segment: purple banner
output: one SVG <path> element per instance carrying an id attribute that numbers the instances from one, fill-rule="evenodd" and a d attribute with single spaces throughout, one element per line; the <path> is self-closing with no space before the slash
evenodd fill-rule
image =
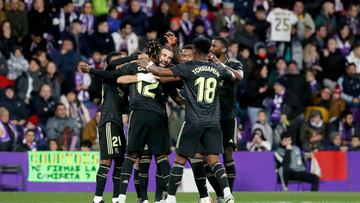
<path id="1" fill-rule="evenodd" d="M 276 185 L 275 163 L 272 153 L 237 152 L 235 155 L 235 159 L 237 174 L 234 191 L 275 191 Z M 43 183 L 27 181 L 28 169 L 28 157 L 26 153 L 12 153 L 0 152 L 0 165 L 9 164 L 20 164 L 22 168 L 26 181 L 25 180 L 26 191 L 31 192 L 95 192 L 95 183 L 70 183 L 66 182 L 62 183 L 51 183 L 47 182 Z M 360 192 L 360 152 L 350 152 L 347 154 L 348 158 L 348 181 L 322 181 L 320 187 L 320 191 L 347 191 Z M 149 178 L 149 191 L 155 191 L 155 178 L 156 166 L 153 159 L 150 169 Z M 2 175 L 2 180 L 0 184 L 7 184 L 7 185 L 19 183 L 20 181 L 19 177 L 12 175 Z M 105 191 L 112 192 L 112 178 L 111 180 L 112 168 L 109 173 L 109 177 Z M 131 178 L 128 191 L 134 192 L 133 179 Z M 289 186 L 290 190 L 297 190 L 297 185 Z M 308 185 L 304 184 L 301 188 L 308 189 Z M 174 155 L 172 154 L 171 159 L 171 163 L 173 163 Z"/>

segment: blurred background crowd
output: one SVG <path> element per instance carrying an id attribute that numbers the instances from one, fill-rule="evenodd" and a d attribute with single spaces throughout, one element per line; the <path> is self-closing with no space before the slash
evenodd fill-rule
<path id="1" fill-rule="evenodd" d="M 288 9 L 297 17 L 297 23 L 291 27 L 291 42 L 270 41 L 271 22 L 267 22 L 267 16 L 276 5 L 272 0 L 91 0 L 0 0 L 0 151 L 61 150 L 97 150 L 97 124 L 101 113 L 97 111 L 101 95 L 101 81 L 79 71 L 76 65 L 81 61 L 87 61 L 92 68 L 104 69 L 104 60 L 107 54 L 117 50 L 126 56 L 142 49 L 148 40 L 156 39 L 165 44 L 164 34 L 171 30 L 177 37 L 180 49 L 191 42 L 193 38 L 201 36 L 210 38 L 220 36 L 227 38 L 229 42 L 228 56 L 240 60 L 244 65 L 245 79 L 237 85 L 238 139 L 238 150 L 270 151 L 279 146 L 280 136 L 285 131 L 291 133 L 294 143 L 307 152 L 322 150 L 336 150 L 347 151 L 360 149 L 360 76 L 360 32 L 359 0 L 287 0 Z M 177 107 L 170 100 L 168 104 L 171 135 L 175 138 L 179 130 L 184 114 L 182 107 Z"/>

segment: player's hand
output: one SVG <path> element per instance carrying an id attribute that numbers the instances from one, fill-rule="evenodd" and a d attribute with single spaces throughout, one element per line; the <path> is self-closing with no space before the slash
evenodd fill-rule
<path id="1" fill-rule="evenodd" d="M 78 66 L 80 68 L 81 72 L 85 73 L 89 73 L 90 71 L 90 67 L 87 63 L 83 62 L 80 62 Z"/>
<path id="2" fill-rule="evenodd" d="M 221 63 L 221 62 L 213 53 L 209 53 L 207 57 L 209 61 L 210 61 L 216 64 Z"/>
<path id="3" fill-rule="evenodd" d="M 160 79 L 156 76 L 155 76 L 151 73 L 138 73 L 137 75 L 137 79 L 138 81 L 142 81 L 150 83 L 156 83 L 157 81 L 157 79 Z"/>
<path id="4" fill-rule="evenodd" d="M 142 68 L 146 68 L 146 66 L 150 63 L 145 59 L 138 59 L 140 60 L 136 60 L 138 61 L 136 62 L 138 66 Z"/>
<path id="5" fill-rule="evenodd" d="M 172 32 L 167 32 L 165 35 L 165 37 L 168 43 L 172 46 L 176 45 L 177 43 L 177 39 L 174 33 Z"/>
<path id="6" fill-rule="evenodd" d="M 142 53 L 138 55 L 138 60 L 142 60 L 149 61 L 150 59 L 149 55 L 146 54 L 146 53 Z"/>

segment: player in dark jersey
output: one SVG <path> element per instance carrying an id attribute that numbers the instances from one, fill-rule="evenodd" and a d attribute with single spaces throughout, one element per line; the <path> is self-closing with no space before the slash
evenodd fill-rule
<path id="1" fill-rule="evenodd" d="M 169 69 L 160 68 L 153 65 L 145 64 L 144 60 L 139 60 L 139 65 L 143 67 L 147 67 L 148 70 L 156 75 L 165 77 L 178 76 L 183 80 L 185 88 L 186 105 L 185 112 L 185 121 L 179 136 L 176 146 L 177 156 L 171 174 L 169 182 L 167 203 L 171 203 L 176 202 L 175 194 L 178 185 L 181 181 L 183 169 L 187 157 L 195 157 L 195 153 L 206 153 L 209 164 L 214 172 L 217 179 L 223 189 L 225 202 L 229 203 L 233 203 L 234 199 L 230 190 L 224 167 L 219 162 L 218 155 L 223 152 L 221 145 L 215 143 L 222 143 L 222 138 L 220 124 L 220 111 L 218 95 L 219 82 L 223 78 L 227 78 L 233 80 L 240 77 L 237 72 L 226 68 L 215 56 L 210 54 L 210 59 L 219 64 L 215 64 L 208 61 L 208 55 L 211 44 L 210 40 L 203 38 L 198 38 L 194 40 L 195 52 L 195 61 L 190 61 L 176 66 Z M 200 200 L 203 202 L 209 202 L 207 195 Z M 197 145 L 201 145 L 202 151 L 197 150 L 201 148 Z M 203 171 L 203 166 L 198 169 Z M 203 186 L 206 187 L 206 181 Z"/>
<path id="2" fill-rule="evenodd" d="M 100 164 L 96 178 L 96 189 L 95 196 L 93 200 L 94 203 L 99 203 L 104 202 L 102 198 L 109 170 L 113 159 L 114 162 L 113 179 L 113 197 L 112 202 L 118 202 L 120 183 L 121 167 L 123 163 L 126 149 L 126 141 L 123 128 L 122 114 L 125 114 L 126 100 L 124 97 L 124 91 L 121 87 L 113 85 L 110 81 L 103 81 L 102 90 L 101 113 L 100 121 L 98 125 L 100 154 Z M 106 61 L 108 65 L 106 70 L 112 71 L 115 67 L 110 65 L 110 61 L 114 60 L 121 57 L 121 55 L 117 53 L 112 53 L 107 56 Z"/>
<path id="3" fill-rule="evenodd" d="M 223 157 L 225 168 L 227 175 L 231 191 L 232 191 L 234 182 L 236 175 L 235 166 L 233 158 L 233 153 L 237 146 L 236 131 L 237 125 L 235 109 L 235 93 L 236 85 L 235 81 L 222 81 L 220 85 L 219 91 L 220 107 L 220 123 L 222 131 L 223 137 L 223 142 L 224 152 Z M 238 79 L 243 79 L 243 64 L 237 60 L 232 58 L 228 58 L 227 54 L 228 50 L 228 43 L 226 39 L 221 37 L 215 37 L 212 41 L 210 52 L 214 54 L 225 65 L 230 68 L 237 72 L 242 77 Z M 222 195 L 217 190 L 217 196 Z"/>

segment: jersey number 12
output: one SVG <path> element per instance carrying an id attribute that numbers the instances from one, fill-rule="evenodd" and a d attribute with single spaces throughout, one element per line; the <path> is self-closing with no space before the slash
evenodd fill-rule
<path id="1" fill-rule="evenodd" d="M 212 103 L 214 100 L 215 96 L 215 92 L 217 85 L 217 81 L 215 78 L 211 78 L 199 77 L 195 82 L 195 86 L 198 86 L 197 101 L 200 102 Z"/>
<path id="2" fill-rule="evenodd" d="M 145 84 L 144 86 L 142 81 L 139 81 L 137 84 L 137 89 L 138 93 L 146 97 L 149 97 L 153 99 L 155 98 L 155 94 L 149 91 L 155 89 L 158 87 L 159 83 L 158 81 L 155 83 L 150 84 L 146 85 Z"/>

